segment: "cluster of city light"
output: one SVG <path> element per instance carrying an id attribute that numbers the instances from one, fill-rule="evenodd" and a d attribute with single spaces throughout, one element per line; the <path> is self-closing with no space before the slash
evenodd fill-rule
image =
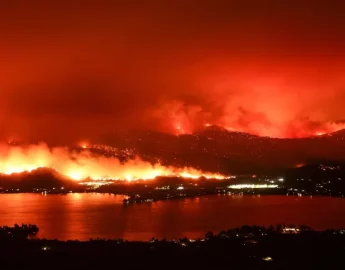
<path id="1" fill-rule="evenodd" d="M 300 229 L 296 228 L 284 227 L 282 232 L 285 234 L 290 233 L 295 234 L 300 233 Z"/>
<path id="2" fill-rule="evenodd" d="M 98 181 L 85 181 L 78 183 L 81 185 L 89 187 L 96 188 L 101 186 L 108 185 L 112 184 L 112 181 L 104 181 L 100 180 Z"/>
<path id="3" fill-rule="evenodd" d="M 31 172 L 40 168 L 49 168 L 71 179 L 79 181 L 88 179 L 95 180 L 125 180 L 129 181 L 136 180 L 147 180 L 154 179 L 158 177 L 179 177 L 195 179 L 203 177 L 207 179 L 226 179 L 231 177 L 216 173 L 208 173 L 189 167 L 183 167 L 181 168 L 169 166 L 164 166 L 158 163 L 152 164 L 139 158 L 131 159 L 124 163 L 114 157 L 96 156 L 87 150 L 80 152 L 74 152 L 62 147 L 50 148 L 44 144 L 39 145 L 32 145 L 24 147 L 5 145 L 0 145 L 0 173 L 8 175 L 16 173 Z"/>
<path id="4" fill-rule="evenodd" d="M 272 188 L 276 188 L 279 186 L 275 184 L 235 184 L 233 185 L 228 186 L 228 188 L 233 189 L 259 189 Z"/>

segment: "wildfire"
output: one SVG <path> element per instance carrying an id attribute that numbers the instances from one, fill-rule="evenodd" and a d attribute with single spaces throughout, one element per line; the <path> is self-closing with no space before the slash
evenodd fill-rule
<path id="1" fill-rule="evenodd" d="M 299 123 L 294 126 L 292 124 L 292 128 L 286 128 L 286 124 L 278 125 L 274 125 L 271 129 L 266 127 L 256 126 L 252 128 L 243 127 L 235 124 L 231 126 L 226 123 L 220 122 L 216 122 L 212 123 L 206 122 L 201 126 L 205 128 L 213 126 L 217 126 L 230 132 L 241 132 L 248 133 L 254 135 L 261 136 L 265 136 L 273 138 L 303 138 L 317 136 L 322 136 L 336 132 L 340 130 L 345 129 L 345 123 L 320 123 L 314 124 L 318 127 L 308 126 L 308 123 Z M 198 127 L 197 125 L 193 126 L 192 124 L 187 128 L 185 128 L 180 125 L 172 124 L 175 135 L 190 134 L 196 131 Z"/>
<path id="2" fill-rule="evenodd" d="M 345 121 L 330 121 L 321 117 L 313 119 L 308 117 L 297 118 L 289 113 L 291 111 L 283 112 L 279 106 L 279 113 L 275 110 L 262 110 L 256 111 L 255 106 L 243 108 L 241 105 L 236 108 L 226 106 L 225 110 L 219 114 L 201 106 L 188 105 L 180 101 L 170 103 L 166 104 L 154 113 L 164 120 L 164 126 L 163 131 L 171 133 L 175 135 L 192 134 L 202 128 L 206 128 L 212 126 L 217 126 L 232 132 L 241 132 L 259 136 L 278 138 L 301 138 L 326 135 L 340 130 L 345 129 Z M 274 102 L 274 109 L 276 106 L 276 102 Z"/>
<path id="3" fill-rule="evenodd" d="M 63 148 L 50 148 L 44 144 L 40 145 L 32 145 L 25 147 L 5 145 L 0 145 L 0 173 L 8 175 L 15 173 L 30 172 L 39 168 L 49 168 L 55 170 L 61 174 L 75 180 L 80 181 L 85 179 L 100 180 L 126 180 L 131 181 L 140 179 L 145 180 L 154 179 L 161 176 L 174 177 L 180 177 L 196 179 L 202 177 L 209 179 L 225 179 L 230 177 L 215 173 L 205 173 L 196 169 L 187 167 L 183 168 L 164 166 L 158 163 L 153 165 L 138 158 L 122 163 L 115 157 L 109 158 L 102 156 L 96 156 L 87 150 L 81 152 L 71 152 Z"/>

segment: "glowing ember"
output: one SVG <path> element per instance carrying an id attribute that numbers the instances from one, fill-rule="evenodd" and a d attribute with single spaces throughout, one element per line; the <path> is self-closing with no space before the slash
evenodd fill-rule
<path id="1" fill-rule="evenodd" d="M 296 168 L 300 168 L 306 165 L 304 163 L 300 163 L 296 165 Z"/>
<path id="2" fill-rule="evenodd" d="M 76 152 L 71 152 L 63 148 L 50 148 L 43 144 L 39 145 L 31 145 L 27 147 L 12 146 L 6 145 L 0 145 L 0 173 L 9 175 L 15 173 L 30 172 L 39 168 L 50 168 L 55 170 L 61 174 L 70 178 L 78 181 L 86 179 L 99 180 L 125 180 L 129 181 L 142 179 L 143 180 L 153 179 L 160 176 L 175 177 L 180 177 L 196 179 L 202 177 L 210 179 L 225 179 L 230 177 L 215 173 L 205 173 L 193 168 L 180 168 L 165 166 L 158 164 L 152 164 L 144 161 L 138 158 L 122 163 L 116 158 L 107 158 L 103 156 L 95 156 L 86 150 L 80 153 Z"/>
<path id="3" fill-rule="evenodd" d="M 86 142 L 81 142 L 80 145 L 81 148 L 86 149 L 88 148 L 88 143 Z"/>

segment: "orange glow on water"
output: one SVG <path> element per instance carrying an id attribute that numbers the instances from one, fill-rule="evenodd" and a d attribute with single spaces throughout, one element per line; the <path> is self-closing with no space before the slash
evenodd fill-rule
<path id="1" fill-rule="evenodd" d="M 86 179 L 99 180 L 125 180 L 129 181 L 142 179 L 143 180 L 154 179 L 159 176 L 176 177 L 180 177 L 196 179 L 202 177 L 213 179 L 225 179 L 229 177 L 215 173 L 207 173 L 190 167 L 180 168 L 168 166 L 164 166 L 158 163 L 152 164 L 137 157 L 122 164 L 117 158 L 113 157 L 96 156 L 87 150 L 81 152 L 71 152 L 63 148 L 50 148 L 44 144 L 39 145 L 32 145 L 24 147 L 4 145 L 0 145 L 0 173 L 8 175 L 15 173 L 30 172 L 39 168 L 50 168 L 65 176 L 77 181 Z"/>

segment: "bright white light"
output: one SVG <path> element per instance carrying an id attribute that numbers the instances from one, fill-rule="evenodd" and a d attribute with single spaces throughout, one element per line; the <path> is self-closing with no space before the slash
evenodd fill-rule
<path id="1" fill-rule="evenodd" d="M 279 182 L 283 182 L 284 180 L 284 178 L 279 178 L 278 180 Z"/>
<path id="2" fill-rule="evenodd" d="M 179 190 L 183 190 L 185 188 L 182 186 L 180 186 L 176 189 Z"/>
<path id="3" fill-rule="evenodd" d="M 265 184 L 239 184 L 237 185 L 231 185 L 227 188 L 236 189 L 244 189 L 249 188 L 250 190 L 250 188 L 254 189 L 263 188 L 276 188 L 279 186 L 277 185 L 269 184 L 271 185 Z"/>

